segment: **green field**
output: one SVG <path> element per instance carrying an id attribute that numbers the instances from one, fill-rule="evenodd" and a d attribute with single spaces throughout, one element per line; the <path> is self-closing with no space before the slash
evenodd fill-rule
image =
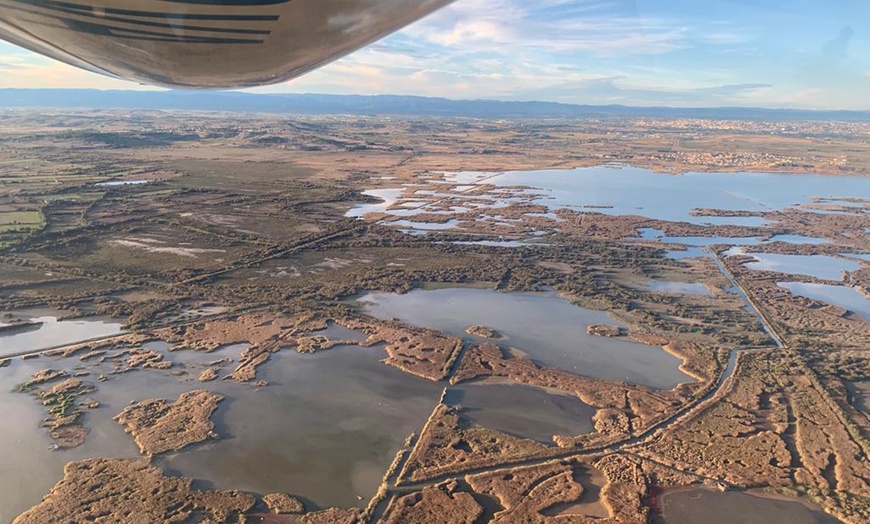
<path id="1" fill-rule="evenodd" d="M 42 213 L 38 211 L 10 211 L 8 212 L 0 212 L 0 226 L 14 226 L 18 225 L 33 226 L 37 226 L 42 224 L 44 220 Z"/>

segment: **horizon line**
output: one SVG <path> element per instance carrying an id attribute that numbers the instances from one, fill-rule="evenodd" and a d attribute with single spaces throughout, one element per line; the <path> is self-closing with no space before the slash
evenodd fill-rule
<path id="1" fill-rule="evenodd" d="M 381 97 L 411 98 L 457 102 L 483 102 L 509 104 L 527 104 L 534 103 L 573 107 L 608 108 L 647 109 L 694 110 L 758 110 L 774 112 L 835 113 L 866 113 L 870 116 L 870 108 L 860 109 L 839 108 L 835 109 L 815 108 L 782 108 L 759 106 L 685 106 L 663 105 L 637 105 L 616 103 L 604 104 L 569 102 L 528 99 L 520 100 L 485 98 L 452 98 L 441 96 L 384 93 L 374 94 L 346 93 L 345 94 L 308 92 L 302 93 L 259 93 L 230 90 L 211 89 L 205 90 L 166 89 L 152 90 L 124 89 L 35 87 L 31 88 L 0 87 L 0 91 L 83 91 L 107 93 L 125 93 L 141 95 L 161 95 L 165 96 L 180 95 L 228 95 L 275 98 L 315 96 L 376 98 Z M 0 102 L 0 108 L 4 104 Z"/>

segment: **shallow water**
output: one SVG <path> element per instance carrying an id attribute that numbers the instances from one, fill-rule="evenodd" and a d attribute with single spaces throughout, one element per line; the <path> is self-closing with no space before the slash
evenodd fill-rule
<path id="1" fill-rule="evenodd" d="M 825 284 L 790 282 L 777 282 L 779 286 L 789 290 L 792 295 L 800 296 L 829 303 L 841 307 L 859 314 L 867 320 L 870 320 L 870 300 L 855 289 L 850 287 Z"/>
<path id="2" fill-rule="evenodd" d="M 757 496 L 742 492 L 721 492 L 702 489 L 688 489 L 668 492 L 661 496 L 662 516 L 658 521 L 667 524 L 763 524 L 779 523 L 800 524 L 839 524 L 839 520 L 826 514 L 820 509 L 811 508 L 797 501 Z"/>
<path id="3" fill-rule="evenodd" d="M 348 211 L 345 215 L 347 217 L 361 217 L 368 213 L 381 212 L 385 212 L 387 208 L 394 204 L 403 191 L 403 189 L 400 188 L 396 189 L 375 189 L 363 191 L 362 194 L 382 199 L 381 203 L 372 203 L 362 204 Z"/>
<path id="4" fill-rule="evenodd" d="M 635 214 L 664 220 L 702 223 L 710 221 L 710 217 L 692 216 L 690 212 L 695 208 L 759 211 L 780 210 L 796 204 L 808 202 L 815 196 L 832 197 L 867 193 L 870 188 L 870 181 L 861 177 L 833 177 L 822 175 L 800 174 L 736 173 L 689 173 L 682 175 L 670 175 L 633 167 L 600 166 L 573 170 L 515 171 L 491 178 L 486 182 L 500 186 L 521 185 L 545 189 L 548 198 L 539 202 L 554 208 L 599 205 L 614 206 L 600 211 L 609 214 Z M 721 223 L 741 223 L 721 217 Z"/>
<path id="5" fill-rule="evenodd" d="M 320 506 L 365 506 L 376 491 L 387 468 L 409 434 L 420 429 L 438 401 L 441 386 L 398 371 L 379 362 L 385 355 L 381 347 L 363 348 L 344 346 L 313 355 L 301 355 L 288 351 L 279 352 L 258 372 L 258 378 L 270 382 L 269 387 L 234 395 L 220 406 L 215 417 L 216 429 L 224 438 L 169 457 L 165 461 L 171 470 L 195 478 L 211 480 L 208 485 L 223 489 L 240 489 L 259 493 L 288 492 Z"/>
<path id="6" fill-rule="evenodd" d="M 490 247 L 498 247 L 515 248 L 528 246 L 535 247 L 545 247 L 550 245 L 550 244 L 539 242 L 532 242 L 516 240 L 501 240 L 497 241 L 491 240 L 481 240 L 479 241 L 455 241 L 451 244 L 460 245 L 476 245 Z"/>
<path id="7" fill-rule="evenodd" d="M 772 271 L 790 274 L 797 274 L 815 277 L 821 279 L 841 281 L 843 271 L 853 271 L 861 267 L 858 262 L 825 255 L 793 255 L 745 252 L 745 254 L 756 259 L 756 261 L 746 263 L 745 266 L 750 269 Z"/>
<path id="8" fill-rule="evenodd" d="M 585 404 L 575 397 L 561 393 L 552 393 L 542 388 L 529 386 L 510 381 L 493 383 L 487 382 L 477 382 L 450 387 L 444 401 L 449 405 L 461 405 L 464 409 L 462 415 L 478 425 L 497 430 L 516 437 L 531 439 L 552 445 L 552 437 L 556 435 L 575 436 L 591 432 L 594 428 L 592 418 L 596 410 Z"/>
<path id="9" fill-rule="evenodd" d="M 383 222 L 383 224 L 396 227 L 401 227 L 416 230 L 430 231 L 447 230 L 456 228 L 458 225 L 458 220 L 452 220 L 443 223 L 427 222 L 420 222 L 405 220 L 397 220 L 399 221 Z"/>
<path id="10" fill-rule="evenodd" d="M 810 244 L 814 245 L 821 244 L 829 244 L 832 242 L 828 239 L 798 235 L 783 234 L 781 235 L 774 235 L 766 242 L 782 242 L 794 244 Z"/>
<path id="11" fill-rule="evenodd" d="M 440 173 L 444 178 L 445 182 L 462 185 L 467 189 L 471 188 L 485 180 L 490 179 L 504 173 L 496 172 L 474 171 L 464 171 L 462 172 L 444 172 Z"/>
<path id="12" fill-rule="evenodd" d="M 39 400 L 28 393 L 14 393 L 15 386 L 30 379 L 33 373 L 46 368 L 67 369 L 81 363 L 76 359 L 62 359 L 41 357 L 33 360 L 14 359 L 9 367 L 0 369 L 0 436 L 0 522 L 10 522 L 14 517 L 38 503 L 63 476 L 63 468 L 67 462 L 100 456 L 123 458 L 134 458 L 140 456 L 132 439 L 126 435 L 120 425 L 111 421 L 111 417 L 123 409 L 123 405 L 113 404 L 109 407 L 88 411 L 85 416 L 92 428 L 86 442 L 80 447 L 63 451 L 50 451 L 53 442 L 45 429 L 38 427 L 47 415 Z M 94 392 L 86 397 L 103 401 L 108 400 Z M 87 382 L 95 382 L 95 376 L 82 379 Z"/>
<path id="13" fill-rule="evenodd" d="M 541 364 L 596 378 L 619 380 L 661 388 L 667 388 L 692 380 L 679 370 L 680 360 L 659 348 L 635 343 L 622 338 L 611 338 L 586 335 L 586 327 L 592 324 L 617 324 L 606 313 L 578 307 L 549 293 L 505 293 L 489 290 L 448 288 L 430 291 L 416 290 L 403 295 L 388 293 L 371 293 L 358 300 L 366 304 L 367 313 L 380 318 L 397 318 L 409 324 L 436 329 L 450 334 L 479 342 L 484 341 L 466 334 L 464 330 L 473 325 L 483 325 L 496 330 L 505 337 L 494 341 L 501 345 L 516 348 Z"/>
<path id="14" fill-rule="evenodd" d="M 758 244 L 761 241 L 756 237 L 723 237 L 719 236 L 707 237 L 690 236 L 682 237 L 677 236 L 673 237 L 665 235 L 663 231 L 655 228 L 639 228 L 641 240 L 653 240 L 664 243 L 680 244 L 699 247 L 704 247 L 716 244 L 745 246 Z"/>
<path id="15" fill-rule="evenodd" d="M 311 335 L 322 335 L 334 340 L 350 340 L 363 342 L 368 339 L 368 335 L 361 331 L 347 328 L 332 321 L 328 321 L 326 329 L 311 332 Z"/>
<path id="16" fill-rule="evenodd" d="M 122 186 L 127 185 L 141 185 L 150 182 L 149 180 L 117 180 L 115 181 L 110 181 L 106 182 L 96 183 L 95 186 L 106 187 Z"/>
<path id="17" fill-rule="evenodd" d="M 93 372 L 83 380 L 100 388 L 84 397 L 101 402 L 101 408 L 87 411 L 88 438 L 84 446 L 65 451 L 50 452 L 51 439 L 38 425 L 45 414 L 37 399 L 28 394 L 10 392 L 41 368 L 66 369 L 84 365 L 76 358 L 62 359 L 42 357 L 26 361 L 15 359 L 9 368 L 0 369 L 0 411 L 5 415 L 0 425 L 0 513 L 0 522 L 6 522 L 36 504 L 61 477 L 64 463 L 91 457 L 135 458 L 140 456 L 132 438 L 113 419 L 130 401 L 151 398 L 174 399 L 186 391 L 205 389 L 226 396 L 212 418 L 222 439 L 199 444 L 180 452 L 159 457 L 156 464 L 170 474 L 181 474 L 194 478 L 199 486 L 243 490 L 264 494 L 277 491 L 297 494 L 311 506 L 365 506 L 381 482 L 381 478 L 409 433 L 419 430 L 437 402 L 442 386 L 408 375 L 378 362 L 385 354 L 382 347 L 362 348 L 345 346 L 312 355 L 300 355 L 287 349 L 277 354 L 258 371 L 258 377 L 271 383 L 263 389 L 221 380 L 205 383 L 194 380 L 206 363 L 229 356 L 236 358 L 244 345 L 233 345 L 208 354 L 189 351 L 166 353 L 166 358 L 177 364 L 169 370 L 140 370 L 121 375 L 108 375 L 110 364 L 89 366 Z M 99 384 L 97 374 L 106 373 L 110 380 Z M 163 350 L 167 345 L 151 344 L 154 349 Z"/>
<path id="18" fill-rule="evenodd" d="M 858 381 L 856 382 L 846 382 L 846 386 L 853 397 L 853 404 L 855 408 L 864 413 L 870 418 L 870 381 Z"/>
<path id="19" fill-rule="evenodd" d="M 684 250 L 670 250 L 665 253 L 665 257 L 676 260 L 681 260 L 691 258 L 697 258 L 705 256 L 708 256 L 701 247 L 689 247 Z"/>
<path id="20" fill-rule="evenodd" d="M 23 318 L 33 322 L 40 322 L 44 323 L 38 328 L 16 330 L 6 334 L 0 333 L 0 357 L 20 352 L 54 347 L 60 345 L 71 344 L 93 338 L 118 334 L 122 332 L 121 323 L 107 319 L 83 319 L 58 321 L 57 312 L 45 311 L 34 311 L 32 312 L 16 312 L 16 318 Z"/>
<path id="21" fill-rule="evenodd" d="M 738 211 L 767 212 L 810 203 L 814 197 L 832 197 L 867 193 L 869 189 L 867 178 L 804 174 L 737 173 L 689 173 L 681 175 L 658 173 L 645 169 L 627 166 L 603 165 L 570 170 L 512 171 L 502 173 L 470 172 L 446 173 L 440 175 L 444 182 L 461 185 L 461 189 L 440 193 L 453 198 L 481 184 L 494 184 L 497 192 L 512 191 L 514 196 L 500 201 L 499 206 L 514 202 L 528 202 L 546 205 L 551 210 L 566 208 L 581 211 L 594 211 L 614 215 L 637 215 L 664 220 L 689 222 L 697 224 L 728 224 L 758 227 L 767 225 L 767 221 L 759 216 L 728 217 L 693 216 L 692 209 L 705 208 Z M 370 210 L 383 210 L 388 206 L 372 209 L 367 205 L 355 209 L 347 216 L 360 216 Z M 389 194 L 383 198 L 396 198 L 402 191 L 397 189 L 398 193 Z"/>
<path id="22" fill-rule="evenodd" d="M 542 204 L 553 210 L 562 208 L 618 215 L 639 215 L 651 218 L 704 225 L 733 225 L 765 228 L 770 222 L 760 216 L 694 216 L 691 210 L 699 208 L 722 209 L 732 211 L 770 212 L 811 203 L 814 197 L 829 197 L 859 194 L 868 190 L 867 181 L 860 177 L 772 173 L 691 173 L 672 175 L 629 166 L 603 165 L 569 170 L 513 171 L 498 173 L 473 172 L 441 173 L 434 178 L 435 182 L 460 184 L 452 190 L 439 192 L 419 190 L 414 195 L 431 193 L 429 201 L 461 198 L 462 205 L 471 206 L 465 193 L 481 184 L 491 184 L 497 187 L 491 194 L 496 200 L 491 199 L 482 207 L 493 208 L 519 202 Z M 401 196 L 401 189 L 377 189 L 365 193 L 383 197 L 389 202 Z M 369 211 L 385 211 L 389 204 L 379 205 L 364 205 L 350 211 L 346 216 L 360 216 Z M 417 203 L 414 211 L 396 213 L 407 215 L 427 211 L 427 206 Z M 510 192 L 512 196 L 502 197 L 503 192 Z"/>

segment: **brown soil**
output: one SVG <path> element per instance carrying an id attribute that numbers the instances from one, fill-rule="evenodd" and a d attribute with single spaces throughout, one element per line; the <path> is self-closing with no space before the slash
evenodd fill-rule
<path id="1" fill-rule="evenodd" d="M 620 336 L 624 334 L 622 329 L 618 326 L 604 325 L 589 325 L 586 330 L 587 334 L 592 335 L 606 337 L 616 337 Z"/>
<path id="2" fill-rule="evenodd" d="M 162 399 L 152 399 L 139 402 L 124 409 L 115 419 L 125 427 L 125 431 L 133 435 L 142 453 L 150 456 L 168 451 L 177 451 L 187 446 L 212 438 L 217 438 L 213 431 L 214 425 L 209 418 L 223 399 L 222 396 L 202 390 L 183 393 L 175 402 L 170 403 Z"/>
<path id="3" fill-rule="evenodd" d="M 270 351 L 261 347 L 251 347 L 243 350 L 238 359 L 239 364 L 233 372 L 227 377 L 237 382 L 252 382 L 256 377 L 256 369 L 267 362 L 271 355 Z"/>
<path id="4" fill-rule="evenodd" d="M 82 407 L 90 408 L 93 404 L 83 405 L 77 402 L 79 397 L 95 390 L 94 386 L 84 383 L 80 378 L 69 378 L 67 371 L 41 370 L 33 375 L 32 379 L 20 385 L 18 391 L 30 391 L 46 408 L 49 416 L 43 420 L 42 426 L 48 429 L 49 434 L 52 438 L 57 449 L 64 449 L 76 447 L 84 443 L 88 433 L 82 422 Z"/>
<path id="5" fill-rule="evenodd" d="M 462 343 L 461 339 L 443 334 L 434 330 L 414 327 L 395 321 L 365 321 L 354 319 L 336 319 L 336 322 L 350 329 L 359 329 L 369 335 L 366 345 L 385 343 L 388 357 L 383 361 L 387 364 L 417 376 L 434 381 L 445 379 L 452 364 L 458 356 Z"/>
<path id="6" fill-rule="evenodd" d="M 284 346 L 304 352 L 324 350 L 343 342 L 312 333 L 334 317 L 362 328 L 371 336 L 363 345 L 386 343 L 386 364 L 431 380 L 447 379 L 461 350 L 458 338 L 361 316 L 351 298 L 368 289 L 402 293 L 428 282 L 463 284 L 488 282 L 502 291 L 531 291 L 546 286 L 585 307 L 610 311 L 632 339 L 659 346 L 683 360 L 682 369 L 699 381 L 666 392 L 583 377 L 503 356 L 487 345 L 470 346 L 452 382 L 495 376 L 568 392 L 595 408 L 595 434 L 556 437 L 559 447 L 542 448 L 464 424 L 461 412 L 439 407 L 409 461 L 418 477 L 454 471 L 460 486 L 426 491 L 431 500 L 478 498 L 458 477 L 477 463 L 499 468 L 505 462 L 599 449 L 639 434 L 709 390 L 731 350 L 774 346 L 710 257 L 671 260 L 661 256 L 663 243 L 636 239 L 639 227 L 659 228 L 671 236 L 768 236 L 780 233 L 830 238 L 831 245 L 765 244 L 752 248 L 773 253 L 838 255 L 867 252 L 867 199 L 848 200 L 865 207 L 846 208 L 839 201 L 820 199 L 784 212 L 731 213 L 713 209 L 696 210 L 695 215 L 764 217 L 772 227 L 712 226 L 608 215 L 591 207 L 542 216 L 545 206 L 518 201 L 479 220 L 480 210 L 452 213 L 452 206 L 514 198 L 525 189 L 482 185 L 451 198 L 425 196 L 417 190 L 450 190 L 438 171 L 568 168 L 617 162 L 664 171 L 759 171 L 867 174 L 870 157 L 865 123 L 704 121 L 629 118 L 509 122 L 460 119 L 369 119 L 248 116 L 243 121 L 183 112 L 71 114 L 7 111 L 0 120 L 0 147 L 12 162 L 0 166 L 0 211 L 37 210 L 45 222 L 30 231 L 0 231 L 0 299 L 7 309 L 53 307 L 78 315 L 105 314 L 124 319 L 130 329 L 160 329 L 45 352 L 50 357 L 77 356 L 83 368 L 105 362 L 115 367 L 99 376 L 171 365 L 142 343 L 163 338 L 179 349 L 212 350 L 231 343 L 249 344 L 229 378 L 257 385 L 257 368 Z M 842 381 L 870 380 L 870 324 L 842 308 L 792 296 L 776 285 L 782 274 L 749 270 L 735 256 L 724 262 L 786 345 L 769 357 L 747 356 L 727 390 L 621 454 L 611 454 L 591 464 L 606 478 L 599 496 L 609 515 L 585 515 L 575 501 L 534 509 L 582 488 L 580 502 L 592 491 L 589 483 L 565 472 L 521 473 L 488 492 L 529 491 L 553 485 L 505 508 L 520 521 L 645 522 L 645 485 L 766 485 L 808 496 L 849 522 L 870 522 L 867 464 L 869 422 Z M 415 218 L 437 224 L 457 219 L 459 227 L 414 238 L 373 220 L 395 221 L 388 213 L 361 221 L 342 217 L 360 198 L 358 188 L 393 187 L 411 182 L 403 197 L 430 201 L 432 210 Z M 39 396 L 51 414 L 45 423 L 59 446 L 79 444 L 87 432 L 79 393 L 89 389 L 81 370 L 68 376 L 46 372 L 21 387 Z M 713 297 L 653 293 L 638 283 L 651 280 L 705 283 Z M 360 521 L 357 511 L 332 509 L 304 516 L 269 514 L 272 523 Z M 541 244 L 513 249 L 451 243 L 484 239 L 527 240 L 542 231 Z M 860 291 L 870 289 L 870 266 L 842 275 L 841 283 Z M 154 180 L 142 187 L 105 188 L 93 184 L 111 177 Z M 148 146 L 149 128 L 173 129 L 190 138 L 177 141 L 158 131 L 159 146 Z M 201 304 L 242 312 L 196 321 Z M 123 521 L 141 513 L 148 523 L 167 519 L 141 512 L 114 515 L 114 505 L 98 516 Z M 173 515 L 193 510 L 183 501 L 190 489 L 167 506 Z M 120 482 L 93 485 L 98 497 Z M 164 246 L 143 256 L 144 243 Z M 789 280 L 814 283 L 816 279 L 788 276 Z"/>
<path id="7" fill-rule="evenodd" d="M 400 476 L 401 480 L 419 481 L 450 473 L 454 473 L 475 467 L 488 466 L 520 458 L 546 455 L 548 447 L 532 440 L 516 438 L 485 428 L 466 427 L 461 418 L 459 408 L 439 404 L 428 421 Z"/>
<path id="8" fill-rule="evenodd" d="M 330 508 L 325 510 L 305 514 L 299 521 L 303 524 L 359 524 L 360 515 L 360 511 L 356 509 L 350 509 Z"/>
<path id="9" fill-rule="evenodd" d="M 484 338 L 490 339 L 495 338 L 500 338 L 501 335 L 495 330 L 484 326 L 475 325 L 470 327 L 466 329 L 466 333 L 479 337 Z"/>
<path id="10" fill-rule="evenodd" d="M 46 369 L 33 374 L 32 378 L 25 383 L 24 387 L 27 388 L 63 378 L 67 377 L 68 373 L 65 371 Z"/>
<path id="11" fill-rule="evenodd" d="M 456 481 L 450 481 L 439 485 L 426 488 L 419 492 L 404 496 L 392 501 L 387 517 L 382 521 L 386 524 L 474 524 L 483 514 L 484 510 L 469 493 L 460 491 Z"/>
<path id="12" fill-rule="evenodd" d="M 246 343 L 258 348 L 269 351 L 276 351 L 283 346 L 289 345 L 291 337 L 296 333 L 299 319 L 272 313 L 253 313 L 241 315 L 235 318 L 212 320 L 187 326 L 175 327 L 156 331 L 156 335 L 161 339 L 174 344 L 172 351 L 187 349 L 209 352 L 230 344 Z"/>
<path id="13" fill-rule="evenodd" d="M 718 400 L 653 440 L 637 447 L 639 453 L 666 465 L 740 486 L 751 487 L 803 485 L 822 504 L 850 518 L 867 518 L 868 514 L 857 501 L 870 499 L 870 467 L 865 452 L 852 438 L 823 392 L 797 362 L 780 353 L 766 351 L 742 354 L 733 382 L 720 395 Z"/>
<path id="14" fill-rule="evenodd" d="M 63 478 L 40 503 L 15 519 L 13 524 L 44 524 L 50 522 L 149 522 L 182 522 L 199 512 L 205 513 L 210 522 L 226 522 L 231 515 L 240 514 L 250 509 L 255 503 L 254 497 L 234 491 L 203 491 L 191 489 L 191 479 L 164 476 L 160 470 L 150 465 L 147 460 L 92 459 L 67 464 Z"/>
<path id="15" fill-rule="evenodd" d="M 387 511 L 387 522 L 463 522 L 472 515 L 471 509 L 478 506 L 475 496 L 485 496 L 496 500 L 500 508 L 488 522 L 504 524 L 522 523 L 535 524 L 636 524 L 647 522 L 649 509 L 643 503 L 649 481 L 638 460 L 617 454 L 562 459 L 531 466 L 508 468 L 465 476 L 467 487 L 463 488 L 454 480 L 392 500 Z"/>
<path id="16" fill-rule="evenodd" d="M 295 514 L 304 513 L 305 509 L 303 503 L 294 497 L 284 493 L 275 493 L 263 496 L 262 499 L 269 509 L 271 511 L 277 514 Z"/>
<path id="17" fill-rule="evenodd" d="M 563 390 L 576 395 L 582 402 L 604 411 L 596 415 L 596 428 L 600 433 L 575 438 L 571 436 L 561 436 L 555 439 L 560 446 L 579 446 L 601 443 L 601 438 L 622 438 L 642 430 L 673 411 L 691 398 L 693 389 L 703 387 L 701 383 L 683 384 L 671 391 L 653 391 L 645 387 L 584 377 L 553 368 L 542 368 L 532 361 L 524 358 L 505 359 L 501 349 L 494 344 L 484 344 L 469 347 L 459 367 L 450 382 L 454 384 L 481 377 L 505 377 L 529 385 Z"/>
<path id="18" fill-rule="evenodd" d="M 542 515 L 542 511 L 557 505 L 573 502 L 579 499 L 584 491 L 583 486 L 574 479 L 574 466 L 567 463 L 558 463 L 528 468 L 469 476 L 468 482 L 476 492 L 496 498 L 504 510 L 497 513 L 491 523 L 496 524 L 505 524 L 519 522 L 547 522 L 558 519 L 549 519 Z"/>
<path id="19" fill-rule="evenodd" d="M 198 381 L 203 382 L 208 382 L 214 380 L 218 377 L 218 373 L 216 369 L 210 367 L 205 369 L 200 373 L 198 377 Z"/>
<path id="20" fill-rule="evenodd" d="M 172 363 L 164 360 L 163 354 L 155 350 L 144 348 L 137 348 L 130 350 L 126 363 L 128 369 L 142 368 L 143 369 L 167 369 L 172 367 Z"/>

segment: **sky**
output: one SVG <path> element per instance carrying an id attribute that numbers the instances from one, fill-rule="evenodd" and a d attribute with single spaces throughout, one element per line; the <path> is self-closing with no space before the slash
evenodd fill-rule
<path id="1" fill-rule="evenodd" d="M 866 0 L 461 0 L 391 36 L 299 79 L 251 91 L 271 93 L 399 94 L 468 99 L 539 100 L 586 104 L 660 105 L 690 107 L 740 106 L 817 109 L 870 109 L 870 3 Z M 0 43 L 0 87 L 72 87 L 114 89 L 142 89 L 138 84 L 114 80 L 66 66 L 5 43 Z"/>

